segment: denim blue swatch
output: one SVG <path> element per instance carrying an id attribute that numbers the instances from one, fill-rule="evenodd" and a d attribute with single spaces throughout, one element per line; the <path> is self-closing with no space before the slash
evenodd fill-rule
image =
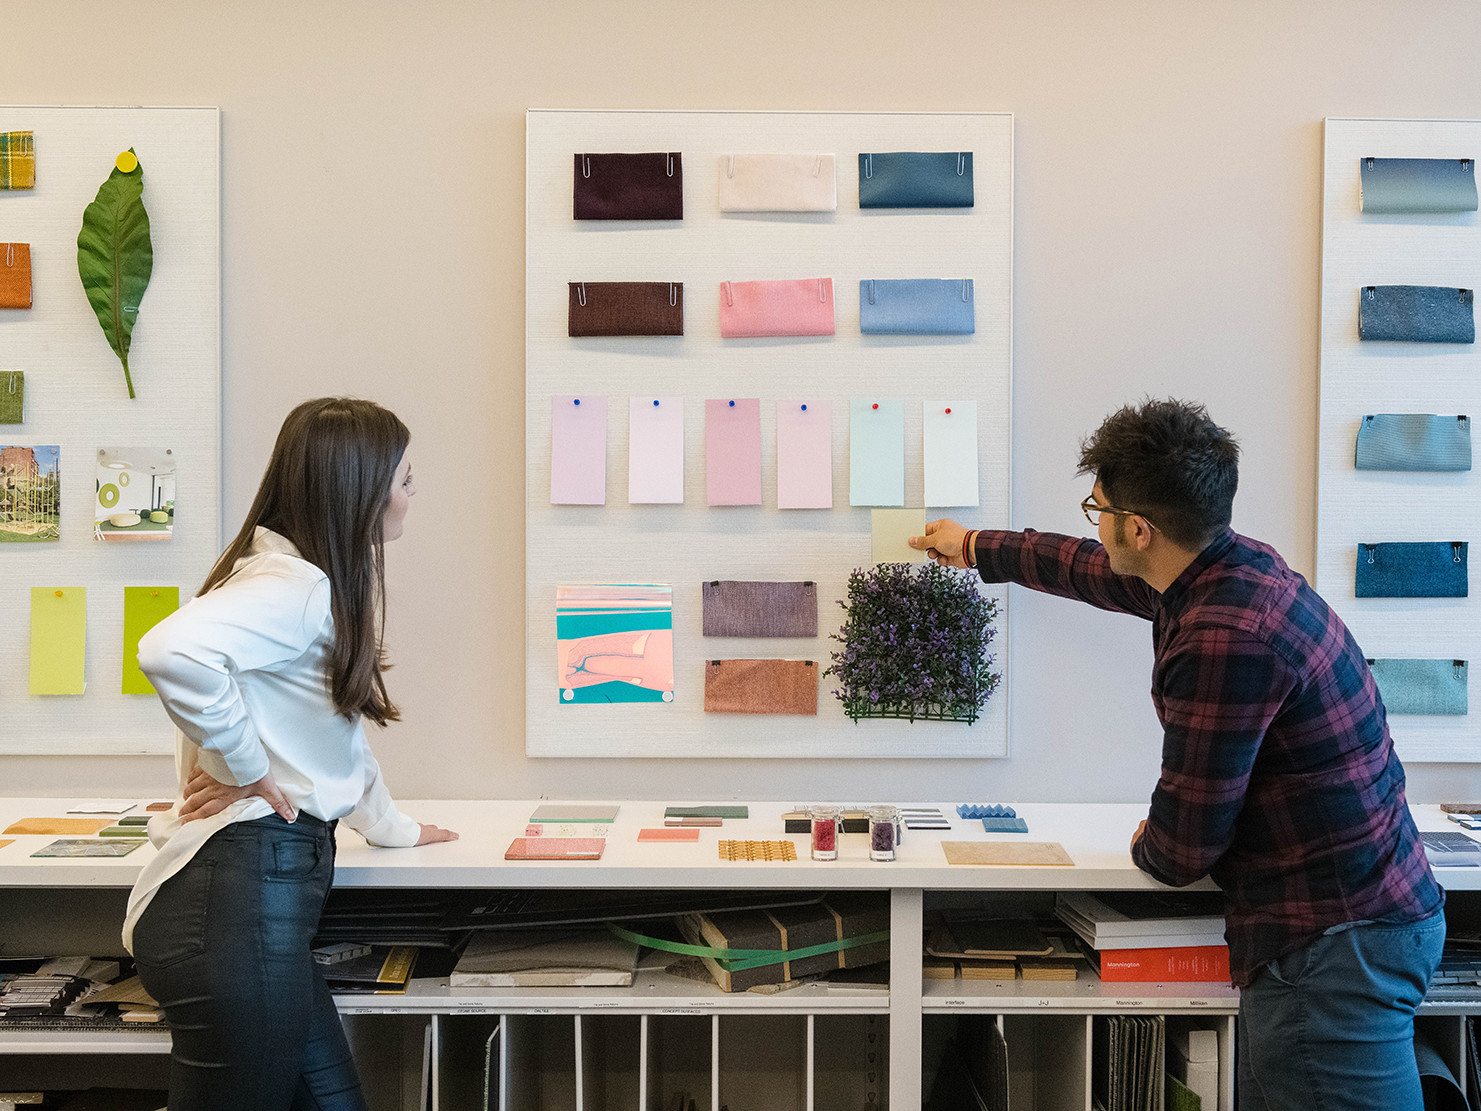
<path id="1" fill-rule="evenodd" d="M 1369 659 L 1369 664 L 1387 713 L 1392 714 L 1463 715 L 1468 713 L 1467 661 L 1447 659 Z"/>
<path id="2" fill-rule="evenodd" d="M 1479 206 L 1473 159 L 1367 158 L 1360 159 L 1362 211 L 1371 214 L 1437 214 L 1476 211 Z"/>
<path id="3" fill-rule="evenodd" d="M 924 207 L 969 208 L 974 206 L 972 152 L 890 152 L 859 154 L 859 203 L 861 208 L 919 208 Z"/>
<path id="4" fill-rule="evenodd" d="M 1365 286 L 1360 291 L 1360 339 L 1364 341 L 1395 341 L 1441 343 L 1474 343 L 1473 290 L 1446 287 L 1395 285 L 1391 286 Z"/>
<path id="5" fill-rule="evenodd" d="M 974 288 L 973 279 L 916 279 L 882 280 L 860 280 L 860 327 L 863 334 L 923 335 L 928 334 L 969 335 L 975 333 Z"/>
<path id="6" fill-rule="evenodd" d="M 1356 598 L 1439 597 L 1468 597 L 1468 546 L 1467 542 L 1450 542 L 1411 542 L 1359 544 L 1356 563 Z"/>
<path id="7" fill-rule="evenodd" d="M 1357 435 L 1355 461 L 1357 470 L 1419 471 L 1432 472 L 1468 471 L 1472 468 L 1471 429 L 1468 415 L 1446 416 L 1430 414 L 1370 414 L 1363 418 Z"/>

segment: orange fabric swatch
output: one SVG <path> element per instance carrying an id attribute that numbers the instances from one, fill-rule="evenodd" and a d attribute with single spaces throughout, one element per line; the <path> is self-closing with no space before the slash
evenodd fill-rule
<path id="1" fill-rule="evenodd" d="M 705 713 L 733 713 L 817 715 L 818 668 L 811 661 L 772 659 L 726 659 L 706 661 L 704 708 Z"/>
<path id="2" fill-rule="evenodd" d="M 31 256 L 29 243 L 5 243 L 0 245 L 0 308 L 29 309 L 32 305 Z"/>
<path id="3" fill-rule="evenodd" d="M 114 823 L 112 818 L 25 818 L 13 823 L 2 832 L 8 835 L 91 835 Z"/>
<path id="4" fill-rule="evenodd" d="M 679 842 L 697 842 L 699 837 L 699 830 L 695 828 L 645 828 L 640 830 L 637 839 L 639 841 Z"/>

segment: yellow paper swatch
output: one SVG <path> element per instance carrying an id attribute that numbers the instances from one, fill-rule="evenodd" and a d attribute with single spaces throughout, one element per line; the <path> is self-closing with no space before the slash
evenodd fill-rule
<path id="1" fill-rule="evenodd" d="M 85 691 L 86 587 L 33 587 L 31 591 L 31 647 L 29 689 L 31 695 L 80 695 Z"/>
<path id="2" fill-rule="evenodd" d="M 143 635 L 179 608 L 179 587 L 124 587 L 124 629 L 122 659 L 122 694 L 153 694 L 156 690 L 137 666 L 137 654 L 139 642 Z"/>

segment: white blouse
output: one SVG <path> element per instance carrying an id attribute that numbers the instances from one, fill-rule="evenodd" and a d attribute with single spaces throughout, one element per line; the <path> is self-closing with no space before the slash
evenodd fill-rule
<path id="1" fill-rule="evenodd" d="M 342 819 L 374 845 L 413 846 L 420 836 L 420 824 L 398 811 L 384 784 L 358 714 L 351 720 L 336 711 L 329 691 L 326 664 L 333 638 L 329 579 L 284 537 L 258 526 L 252 544 L 228 580 L 159 623 L 139 641 L 138 661 L 176 725 L 177 801 L 171 811 L 154 816 L 147 829 L 158 854 L 143 868 L 129 898 L 122 942 L 131 953 L 133 928 L 159 887 L 182 868 L 211 835 L 233 822 L 248 821 L 273 813 L 271 806 L 257 795 L 239 801 L 208 818 L 179 822 L 187 781 L 198 764 L 219 781 L 237 786 L 254 782 L 270 772 L 292 807 L 326 821 Z"/>

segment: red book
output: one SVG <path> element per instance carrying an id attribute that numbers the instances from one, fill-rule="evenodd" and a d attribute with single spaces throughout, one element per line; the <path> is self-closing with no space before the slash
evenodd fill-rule
<path id="1" fill-rule="evenodd" d="M 1102 982 L 1167 982 L 1230 981 L 1229 950 L 1227 945 L 1126 949 L 1104 949 L 1094 952 L 1092 959 L 1097 966 Z"/>

